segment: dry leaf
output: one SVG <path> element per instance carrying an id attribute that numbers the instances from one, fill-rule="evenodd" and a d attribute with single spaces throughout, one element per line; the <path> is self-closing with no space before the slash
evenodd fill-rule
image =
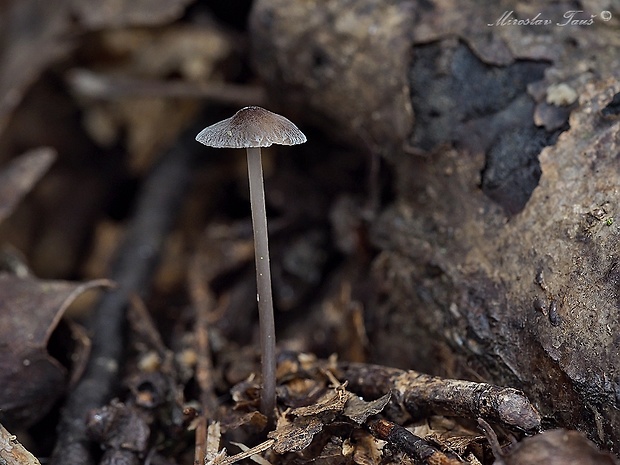
<path id="1" fill-rule="evenodd" d="M 277 453 L 282 454 L 286 452 L 294 452 L 302 450 L 310 445 L 315 435 L 323 429 L 324 424 L 317 417 L 299 417 L 291 421 L 284 415 L 278 421 L 276 430 L 269 433 L 268 437 L 276 440 L 272 449 Z"/>
<path id="2" fill-rule="evenodd" d="M 236 430 L 238 428 L 243 427 L 252 430 L 261 431 L 267 426 L 267 417 L 258 411 L 253 409 L 252 411 L 244 412 L 235 411 L 230 413 L 223 418 L 222 419 L 221 427 L 224 432 Z"/>
<path id="3" fill-rule="evenodd" d="M 381 451 L 381 447 L 378 441 L 368 432 L 362 429 L 354 431 L 352 438 L 352 454 L 354 462 L 359 465 L 376 465 L 381 463 L 382 452 Z"/>
<path id="4" fill-rule="evenodd" d="M 368 417 L 375 415 L 382 411 L 391 399 L 391 393 L 389 393 L 373 401 L 367 402 L 361 398 L 353 394 L 349 394 L 343 414 L 360 425 L 365 422 Z"/>
<path id="5" fill-rule="evenodd" d="M 20 278 L 6 274 L 0 274 L 0 356 L 0 418 L 5 422 L 28 425 L 41 418 L 64 391 L 69 381 L 68 370 L 59 361 L 48 354 L 47 346 L 67 307 L 81 294 L 90 289 L 100 287 L 111 287 L 112 283 L 107 280 L 96 280 L 83 283 L 77 283 L 62 281 L 45 281 L 32 278 Z M 67 359 L 71 359 L 71 354 L 66 354 Z"/>
<path id="6" fill-rule="evenodd" d="M 343 385 L 339 385 L 332 391 L 326 393 L 315 403 L 308 406 L 291 409 L 288 413 L 295 416 L 301 417 L 305 416 L 340 413 L 342 412 L 348 399 L 349 393 L 345 389 Z"/>

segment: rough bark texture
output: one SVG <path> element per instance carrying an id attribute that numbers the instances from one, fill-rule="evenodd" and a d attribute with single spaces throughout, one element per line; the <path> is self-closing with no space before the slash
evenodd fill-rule
<path id="1" fill-rule="evenodd" d="M 251 19 L 255 64 L 267 83 L 327 128 L 344 128 L 349 141 L 370 148 L 388 159 L 395 181 L 395 198 L 370 224 L 372 242 L 380 250 L 371 269 L 379 295 L 366 310 L 375 361 L 437 374 L 467 377 L 521 389 L 534 399 L 547 424 L 582 429 L 601 446 L 620 452 L 620 319 L 619 180 L 620 124 L 617 106 L 610 104 L 620 91 L 620 11 L 589 10 L 590 6 L 558 3 L 549 6 L 499 1 L 491 7 L 482 1 L 333 0 L 317 3 L 300 0 L 258 0 Z M 499 21 L 506 12 L 513 12 L 506 19 L 549 19 L 550 23 L 527 27 Z M 585 10 L 572 19 L 592 20 L 592 24 L 557 25 L 567 21 L 570 10 Z"/>

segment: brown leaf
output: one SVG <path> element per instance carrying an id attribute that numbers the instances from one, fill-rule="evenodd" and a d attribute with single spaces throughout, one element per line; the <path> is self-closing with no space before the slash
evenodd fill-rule
<path id="1" fill-rule="evenodd" d="M 222 417 L 221 427 L 224 432 L 235 430 L 242 427 L 248 430 L 255 431 L 261 431 L 267 426 L 267 418 L 257 410 L 246 412 L 233 411 Z"/>
<path id="2" fill-rule="evenodd" d="M 303 450 L 310 445 L 314 436 L 322 430 L 324 425 L 319 419 L 314 416 L 308 417 L 299 417 L 291 421 L 284 415 L 278 420 L 278 424 L 276 430 L 269 433 L 268 437 L 276 440 L 273 446 L 273 450 L 277 453 L 282 454 L 286 452 L 294 452 Z"/>
<path id="3" fill-rule="evenodd" d="M 332 391 L 326 393 L 314 404 L 308 406 L 295 408 L 289 411 L 289 414 L 300 417 L 306 416 L 341 413 L 343 410 L 347 401 L 349 393 L 344 389 L 344 385 L 339 385 Z"/>
<path id="4" fill-rule="evenodd" d="M 391 393 L 387 393 L 387 394 L 373 401 L 368 402 L 353 394 L 350 394 L 345 406 L 343 414 L 352 420 L 359 424 L 364 423 L 368 417 L 377 414 L 382 411 L 389 401 L 391 397 Z"/>
<path id="5" fill-rule="evenodd" d="M 378 443 L 372 435 L 365 430 L 360 429 L 353 431 L 351 440 L 347 442 L 347 455 L 352 455 L 353 461 L 359 465 L 376 465 L 382 462 L 381 461 L 382 453 Z"/>
<path id="6" fill-rule="evenodd" d="M 289 380 L 285 383 L 278 385 L 278 398 L 280 402 L 288 407 L 295 408 L 308 405 L 309 401 L 313 401 L 319 398 L 325 392 L 326 388 L 324 381 L 315 379 L 297 377 Z M 282 363 L 278 363 L 278 372 L 287 373 L 282 370 Z"/>
<path id="7" fill-rule="evenodd" d="M 47 351 L 47 345 L 65 310 L 78 296 L 87 290 L 98 287 L 111 287 L 112 283 L 107 280 L 96 280 L 83 283 L 77 283 L 62 281 L 44 281 L 31 278 L 22 278 L 0 273 L 0 345 L 0 419 L 6 422 L 28 425 L 41 418 L 64 391 L 68 381 L 67 369 L 56 359 L 50 356 Z"/>
<path id="8" fill-rule="evenodd" d="M 326 443 L 318 455 L 307 462 L 313 465 L 352 465 L 350 458 L 344 454 L 345 447 L 338 438 L 334 438 Z"/>
<path id="9" fill-rule="evenodd" d="M 322 430 L 325 424 L 331 422 L 335 415 L 343 411 L 349 395 L 344 385 L 339 385 L 327 392 L 313 404 L 288 410 L 279 418 L 276 429 L 267 436 L 276 440 L 272 450 L 278 453 L 301 451 L 309 446 L 315 435 Z M 291 420 L 287 417 L 297 417 Z"/>
<path id="10" fill-rule="evenodd" d="M 31 190 L 33 186 L 43 175 L 48 169 L 57 156 L 53 148 L 43 147 L 28 152 L 13 161 L 0 172 L 0 222 L 10 215 L 14 210 L 21 199 Z"/>

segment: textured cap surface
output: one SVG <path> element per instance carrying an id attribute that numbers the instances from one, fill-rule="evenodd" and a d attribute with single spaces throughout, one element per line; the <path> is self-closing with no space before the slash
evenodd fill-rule
<path id="1" fill-rule="evenodd" d="M 197 141 L 210 147 L 223 148 L 269 147 L 273 144 L 288 145 L 294 145 L 306 142 L 306 136 L 287 118 L 256 106 L 250 106 L 241 109 L 233 116 L 203 129 L 196 137 Z"/>

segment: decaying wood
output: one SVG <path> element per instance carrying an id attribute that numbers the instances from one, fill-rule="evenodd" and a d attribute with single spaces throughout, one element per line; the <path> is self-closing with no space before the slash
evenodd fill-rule
<path id="1" fill-rule="evenodd" d="M 392 403 L 403 408 L 415 419 L 420 419 L 433 413 L 470 418 L 474 420 L 480 417 L 507 428 L 525 431 L 534 431 L 542 425 L 540 415 L 524 394 L 516 389 L 496 386 L 485 383 L 439 378 L 413 371 L 407 371 L 376 365 L 345 363 L 340 365 L 338 375 L 340 379 L 348 381 L 352 390 L 361 392 L 364 396 L 374 397 L 381 393 L 392 392 Z"/>
<path id="2" fill-rule="evenodd" d="M 611 454 L 601 451 L 580 432 L 561 429 L 547 431 L 525 439 L 518 443 L 513 445 L 504 453 L 498 454 L 494 451 L 496 458 L 494 465 L 528 465 L 532 463 L 550 465 L 617 465 L 617 461 Z"/>
<path id="3" fill-rule="evenodd" d="M 619 299 L 618 207 L 620 203 L 617 162 L 620 128 L 616 110 L 620 85 L 618 14 L 606 16 L 584 4 L 578 19 L 592 19 L 590 25 L 562 27 L 568 7 L 565 3 L 542 6 L 503 0 L 481 11 L 479 1 L 418 0 L 327 0 L 318 6 L 301 0 L 256 0 L 250 21 L 254 40 L 253 59 L 275 98 L 297 103 L 300 111 L 328 131 L 338 128 L 339 137 L 382 154 L 393 174 L 394 197 L 369 224 L 371 242 L 379 252 L 370 269 L 377 295 L 364 304 L 373 361 L 455 378 L 475 377 L 524 390 L 550 424 L 579 429 L 604 447 L 620 452 L 620 387 L 617 308 Z M 517 19 L 538 17 L 550 20 L 546 27 L 525 27 L 501 23 L 505 11 Z M 536 282 L 541 272 L 545 280 L 544 288 Z M 590 51 L 601 49 L 595 58 Z"/>

